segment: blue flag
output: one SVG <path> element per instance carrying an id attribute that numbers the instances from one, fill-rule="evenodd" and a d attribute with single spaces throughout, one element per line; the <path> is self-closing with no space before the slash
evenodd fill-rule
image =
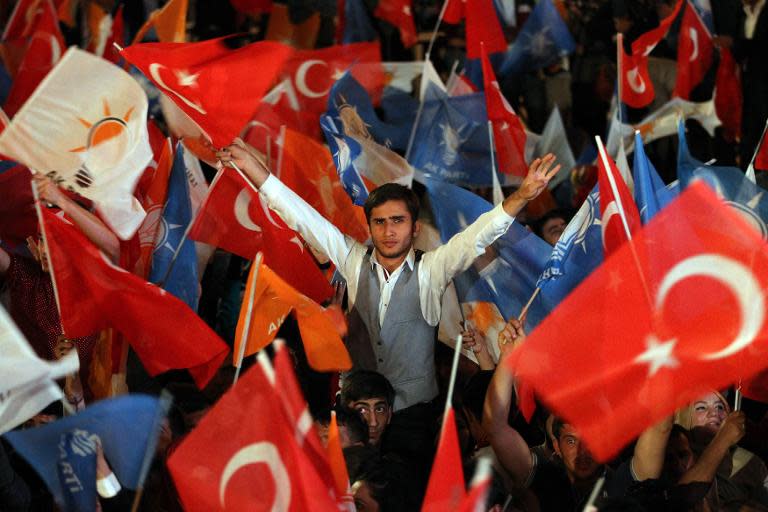
<path id="1" fill-rule="evenodd" d="M 364 42 L 373 41 L 378 39 L 378 34 L 372 24 L 370 16 L 366 8 L 364 0 L 346 0 L 344 6 L 344 23 L 343 44 L 349 44 L 359 42 Z"/>
<path id="2" fill-rule="evenodd" d="M 365 89 L 355 79 L 348 71 L 342 78 L 335 82 L 330 91 L 326 115 L 332 118 L 336 127 L 348 135 L 356 135 L 366 138 L 372 137 L 378 143 L 386 147 L 402 150 L 406 149 L 416 110 L 413 106 L 413 99 L 408 95 L 397 95 L 396 99 L 388 98 L 390 102 L 397 102 L 399 108 L 406 111 L 407 115 L 401 118 L 394 124 L 385 123 L 379 119 L 375 112 L 370 97 Z M 400 96 L 405 96 L 412 101 L 407 105 L 403 105 Z"/>
<path id="3" fill-rule="evenodd" d="M 426 181 L 427 190 L 436 224 L 440 232 L 443 244 L 456 234 L 471 224 L 481 215 L 491 210 L 493 206 L 481 197 L 467 190 L 437 179 L 428 177 Z"/>
<path id="4" fill-rule="evenodd" d="M 341 183 L 355 205 L 363 206 L 368 196 L 368 191 L 360 173 L 355 166 L 355 162 L 361 155 L 362 149 L 359 143 L 352 138 L 340 132 L 333 120 L 330 116 L 323 115 L 320 119 L 320 124 L 333 157 Z"/>
<path id="5" fill-rule="evenodd" d="M 672 200 L 678 195 L 677 190 L 667 188 L 645 153 L 642 138 L 639 133 L 635 133 L 634 163 L 633 170 L 635 186 L 635 199 L 640 212 L 642 224 L 645 224 Z"/>
<path id="6" fill-rule="evenodd" d="M 413 167 L 427 174 L 454 184 L 468 186 L 492 186 L 489 136 L 487 124 L 487 117 L 484 94 L 481 93 L 452 97 L 430 84 L 416 130 L 409 161 Z"/>
<path id="7" fill-rule="evenodd" d="M 678 122 L 678 134 L 679 138 L 677 164 L 677 174 L 680 190 L 684 189 L 691 180 L 696 169 L 704 165 L 704 163 L 692 157 L 689 151 L 685 135 L 685 121 L 681 118 Z"/>
<path id="8" fill-rule="evenodd" d="M 144 465 L 145 454 L 154 452 L 161 421 L 165 414 L 166 404 L 160 399 L 144 395 L 128 395 L 97 402 L 77 414 L 37 428 L 8 432 L 3 436 L 35 470 L 44 482 L 58 504 L 66 510 L 81 510 L 79 503 L 85 504 L 85 510 L 94 510 L 96 501 L 95 460 L 97 440 L 101 443 L 105 458 L 122 486 L 131 489 L 137 489 L 149 468 Z"/>
<path id="9" fill-rule="evenodd" d="M 0 62 L 0 105 L 4 105 L 11 88 L 12 81 L 13 81 L 11 77 L 4 66 Z"/>
<path id="10" fill-rule="evenodd" d="M 564 21 L 555 7 L 551 0 L 539 0 L 521 30 L 511 48 L 507 53 L 501 67 L 500 74 L 517 73 L 535 71 L 552 64 L 562 57 L 575 51 L 575 43 Z"/>
<path id="11" fill-rule="evenodd" d="M 187 228 L 192 220 L 192 212 L 182 144 L 178 143 L 176 149 L 173 166 L 170 174 L 167 198 L 161 220 L 161 224 L 155 243 L 149 280 L 157 284 L 186 303 L 193 311 L 197 311 L 198 291 L 197 259 L 194 241 L 184 236 Z M 182 244 L 169 275 L 168 270 L 178 245 Z"/>
<path id="12" fill-rule="evenodd" d="M 538 283 L 541 288 L 546 303 L 552 309 L 558 304 L 582 281 L 596 268 L 602 263 L 604 256 L 602 237 L 598 187 L 596 185 L 568 225 L 553 249 L 546 267 L 542 273 Z"/>

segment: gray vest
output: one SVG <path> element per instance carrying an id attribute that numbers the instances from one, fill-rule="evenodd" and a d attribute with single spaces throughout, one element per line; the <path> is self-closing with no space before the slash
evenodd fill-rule
<path id="1" fill-rule="evenodd" d="M 435 327 L 429 325 L 423 316 L 420 303 L 418 274 L 420 266 L 420 253 L 417 257 L 413 272 L 406 264 L 395 285 L 384 321 L 379 328 L 379 314 L 380 292 L 377 272 L 372 267 L 370 250 L 363 261 L 358 283 L 356 300 L 349 316 L 349 335 L 347 339 L 347 347 L 355 369 L 375 370 L 382 374 L 390 381 L 396 392 L 394 409 L 399 410 L 418 403 L 432 400 L 438 395 L 434 359 Z"/>

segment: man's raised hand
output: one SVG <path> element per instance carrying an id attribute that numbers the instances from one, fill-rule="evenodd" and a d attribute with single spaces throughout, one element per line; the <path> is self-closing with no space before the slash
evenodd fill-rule
<path id="1" fill-rule="evenodd" d="M 236 138 L 230 145 L 216 152 L 217 159 L 225 166 L 233 163 L 253 182 L 256 187 L 260 187 L 268 177 L 270 173 L 267 167 L 256 150 L 249 146 L 240 138 Z"/>
<path id="2" fill-rule="evenodd" d="M 517 191 L 521 198 L 526 201 L 530 201 L 536 198 L 547 186 L 551 180 L 561 168 L 559 164 L 553 167 L 556 159 L 555 154 L 549 153 L 543 157 L 535 159 L 530 166 L 527 174 Z"/>

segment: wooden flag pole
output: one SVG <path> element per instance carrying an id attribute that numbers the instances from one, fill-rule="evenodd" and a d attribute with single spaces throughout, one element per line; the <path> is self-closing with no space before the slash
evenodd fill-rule
<path id="1" fill-rule="evenodd" d="M 522 309 L 520 314 L 518 317 L 518 321 L 522 322 L 527 314 L 530 307 L 535 299 L 538 295 L 540 291 L 540 287 L 536 287 L 536 288 L 531 296 L 528 301 Z"/>
<path id="2" fill-rule="evenodd" d="M 245 320 L 241 334 L 240 345 L 235 364 L 236 370 L 234 378 L 233 385 L 237 383 L 241 369 L 245 351 L 250 332 L 250 327 L 258 275 L 263 256 L 262 252 L 258 252 L 252 264 L 254 266 L 251 271 L 252 278 L 249 276 L 250 291 L 246 299 L 246 315 Z"/>

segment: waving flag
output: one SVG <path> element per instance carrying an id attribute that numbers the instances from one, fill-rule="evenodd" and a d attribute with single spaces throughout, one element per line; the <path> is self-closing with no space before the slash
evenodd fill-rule
<path id="1" fill-rule="evenodd" d="M 690 153 L 685 135 L 685 120 L 679 117 L 678 124 L 678 144 L 677 167 L 677 174 L 680 190 L 684 189 L 692 179 L 694 172 L 697 168 L 702 167 L 704 163 L 694 158 Z"/>
<path id="2" fill-rule="evenodd" d="M 715 80 L 715 94 L 714 103 L 717 116 L 722 122 L 724 129 L 726 140 L 733 141 L 741 135 L 742 103 L 741 73 L 740 66 L 735 60 L 731 52 L 726 48 L 720 46 L 719 51 L 720 57 Z"/>
<path id="3" fill-rule="evenodd" d="M 597 142 L 599 154 L 598 163 L 598 178 L 600 194 L 601 227 L 606 256 L 613 253 L 627 241 L 632 239 L 633 235 L 641 226 L 641 219 L 632 195 L 615 162 L 607 154 L 601 140 L 597 136 Z"/>
<path id="4" fill-rule="evenodd" d="M 129 489 L 136 489 L 142 484 L 148 470 L 144 463 L 147 455 L 154 452 L 162 420 L 167 412 L 167 404 L 158 398 L 137 394 L 96 402 L 77 414 L 37 428 L 10 432 L 3 436 L 38 474 L 45 483 L 58 505 L 67 511 L 95 510 L 98 498 L 96 491 L 96 461 L 97 445 L 101 444 L 106 459 L 121 485 Z"/>
<path id="5" fill-rule="evenodd" d="M 157 284 L 187 304 L 193 311 L 197 311 L 199 281 L 197 271 L 197 259 L 194 241 L 183 236 L 192 221 L 192 215 L 188 181 L 185 170 L 183 145 L 177 143 L 174 160 L 168 183 L 167 197 L 154 242 L 154 247 L 149 281 Z M 172 263 L 175 254 L 177 259 Z"/>
<path id="6" fill-rule="evenodd" d="M 38 226 L 31 186 L 31 172 L 24 166 L 15 166 L 0 174 L 0 239 L 6 244 L 22 244 L 28 236 L 35 236 L 38 231 Z"/>
<path id="7" fill-rule="evenodd" d="M 502 52 L 506 50 L 507 45 L 499 18 L 493 4 L 493 0 L 445 0 L 448 2 L 443 20 L 447 23 L 456 24 L 465 18 L 465 25 L 467 57 L 471 59 L 481 58 L 481 43 L 484 43 L 488 53 Z"/>
<path id="8" fill-rule="evenodd" d="M 533 155 L 536 159 L 551 153 L 555 155 L 557 164 L 561 165 L 562 171 L 557 173 L 549 183 L 549 188 L 552 189 L 569 177 L 570 171 L 576 164 L 574 156 L 568 140 L 564 124 L 559 109 L 555 105 L 545 125 L 540 138 L 536 143 Z"/>
<path id="9" fill-rule="evenodd" d="M 368 187 L 364 181 L 362 176 L 355 163 L 362 153 L 362 148 L 356 140 L 340 132 L 330 117 L 324 116 L 321 120 L 321 126 L 332 154 L 340 180 L 345 190 L 355 205 L 363 206 L 368 197 Z"/>
<path id="10" fill-rule="evenodd" d="M 505 55 L 499 72 L 503 75 L 510 73 L 522 73 L 537 70 L 555 63 L 561 58 L 574 52 L 576 47 L 575 43 L 564 21 L 551 0 L 539 0 L 524 24 L 511 48 Z"/>
<path id="11" fill-rule="evenodd" d="M 373 41 L 378 40 L 378 34 L 372 25 L 372 21 L 365 2 L 362 0 L 346 0 L 344 3 L 344 26 L 342 43 L 347 44 Z"/>
<path id="12" fill-rule="evenodd" d="M 120 54 L 134 65 L 208 135 L 216 147 L 224 147 L 238 136 L 256 110 L 258 104 L 291 54 L 291 49 L 279 43 L 268 41 L 253 43 L 232 51 L 223 42 L 223 38 L 195 43 L 153 43 L 135 44 L 123 50 Z M 254 74 L 253 69 L 258 69 L 260 73 Z"/>
<path id="13" fill-rule="evenodd" d="M 641 135 L 637 131 L 635 142 L 633 172 L 634 170 L 635 193 L 636 201 L 643 224 L 647 224 L 657 213 L 676 197 L 678 191 L 668 189 L 658 174 L 655 168 L 645 154 Z"/>
<path id="14" fill-rule="evenodd" d="M 597 460 L 606 461 L 641 432 L 710 389 L 722 389 L 767 367 L 768 329 L 765 319 L 765 290 L 768 285 L 768 247 L 757 233 L 729 209 L 704 184 L 694 183 L 635 236 L 632 245 L 624 244 L 540 325 L 518 350 L 513 351 L 508 361 L 516 376 L 533 387 L 548 409 L 576 428 Z"/>
<path id="15" fill-rule="evenodd" d="M 152 157 L 147 131 L 147 98 L 139 85 L 126 73 L 109 62 L 72 47 L 15 116 L 11 123 L 0 135 L 0 152 L 51 178 L 60 186 L 93 200 L 105 220 L 120 238 L 127 239 L 133 235 L 146 214 L 132 195 L 136 183 Z"/>
<path id="16" fill-rule="evenodd" d="M 461 453 L 453 408 L 449 407 L 444 417 L 436 454 L 421 512 L 441 512 L 447 510 L 458 510 L 460 506 L 466 497 L 465 485 Z"/>
<path id="17" fill-rule="evenodd" d="M 409 48 L 416 44 L 418 40 L 415 24 L 412 11 L 412 0 L 389 0 L 391 1 L 379 2 L 374 11 L 374 16 L 388 22 L 398 28 L 404 48 Z"/>
<path id="18" fill-rule="evenodd" d="M 677 63 L 677 74 L 676 83 L 673 95 L 688 99 L 692 90 L 702 81 L 713 62 L 714 44 L 711 35 L 694 8 L 689 2 L 685 8 L 679 31 Z"/>
<path id="19" fill-rule="evenodd" d="M 152 12 L 145 23 L 138 31 L 134 39 L 134 43 L 140 42 L 148 31 L 153 28 L 159 41 L 163 43 L 183 43 L 186 39 L 186 22 L 188 6 L 188 0 L 169 0 L 163 7 Z"/>

